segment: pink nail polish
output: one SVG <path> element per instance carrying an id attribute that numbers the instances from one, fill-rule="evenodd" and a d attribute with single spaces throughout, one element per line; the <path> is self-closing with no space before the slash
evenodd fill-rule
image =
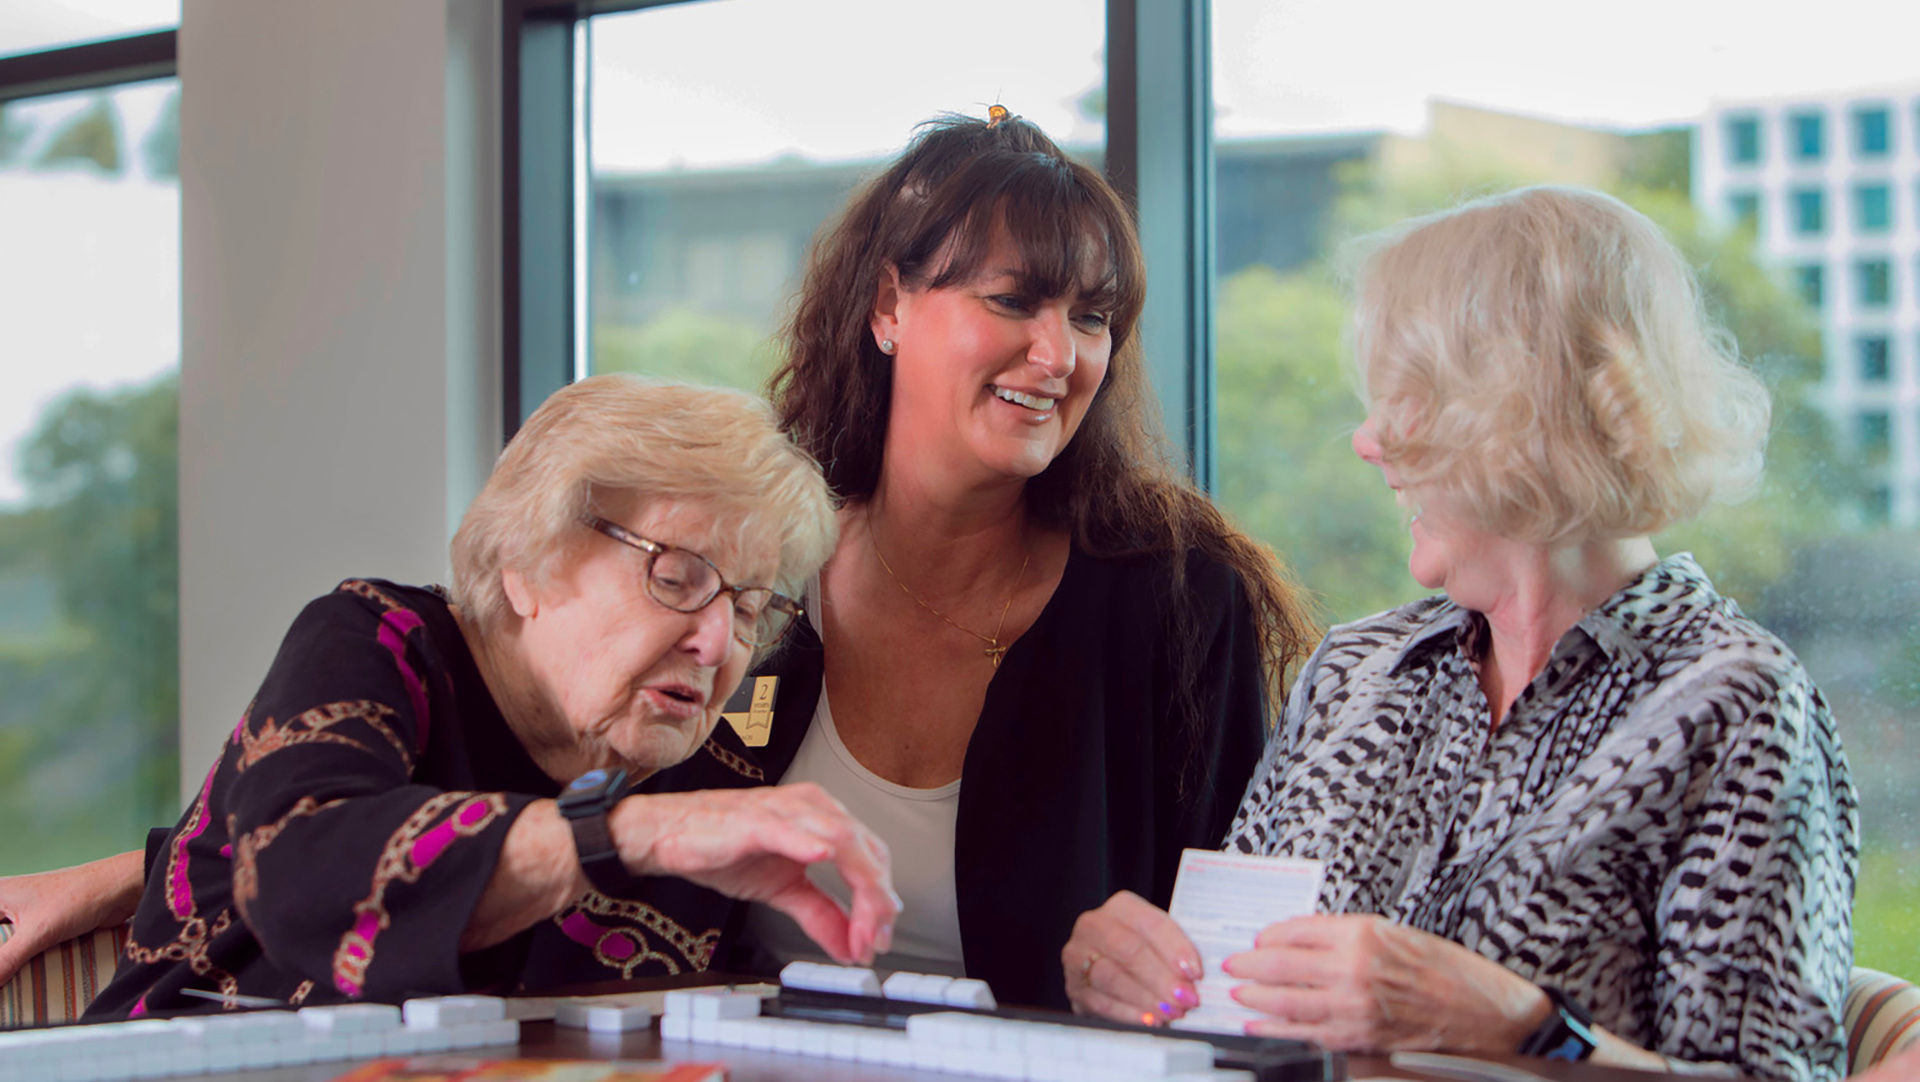
<path id="1" fill-rule="evenodd" d="M 1161 1015 L 1169 1019 L 1173 1017 L 1175 1013 L 1175 1009 L 1171 1003 L 1164 1001 L 1160 1001 L 1157 1005 Z"/>
<path id="2" fill-rule="evenodd" d="M 1173 994 L 1173 998 L 1176 1002 L 1185 1007 L 1190 1007 L 1198 1004 L 1198 999 L 1195 993 L 1184 987 L 1178 987 Z"/>
<path id="3" fill-rule="evenodd" d="M 1177 966 L 1183 976 L 1190 980 L 1198 980 L 1201 975 L 1198 966 L 1184 958 L 1177 961 Z"/>

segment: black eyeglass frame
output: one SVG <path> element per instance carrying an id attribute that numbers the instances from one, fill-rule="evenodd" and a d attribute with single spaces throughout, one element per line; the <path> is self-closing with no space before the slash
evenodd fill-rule
<path id="1" fill-rule="evenodd" d="M 779 632 L 763 642 L 742 633 L 741 622 L 735 618 L 733 638 L 752 649 L 763 649 L 779 643 L 795 623 L 805 615 L 804 605 L 768 587 L 731 585 L 727 582 L 716 565 L 704 555 L 687 548 L 651 540 L 636 534 L 622 526 L 595 514 L 589 513 L 582 517 L 582 524 L 614 540 L 644 553 L 647 558 L 645 585 L 650 598 L 669 610 L 684 613 L 697 613 L 725 594 L 736 602 L 743 594 L 764 593 L 769 598 L 761 620 L 767 612 L 777 612 L 788 617 Z M 690 607 L 675 605 L 659 597 L 654 588 L 654 570 L 656 559 L 670 551 L 678 551 L 698 560 L 712 570 L 717 586 L 710 595 Z"/>

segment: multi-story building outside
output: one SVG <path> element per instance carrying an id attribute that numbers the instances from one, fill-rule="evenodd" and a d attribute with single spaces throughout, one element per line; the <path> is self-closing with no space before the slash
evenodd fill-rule
<path id="1" fill-rule="evenodd" d="M 1840 442 L 1858 455 L 1872 479 L 1861 508 L 1865 522 L 1920 525 L 1920 84 L 1899 89 L 1839 93 L 1823 96 L 1716 103 L 1696 129 L 1692 166 L 1694 197 L 1704 211 L 1755 230 L 1759 248 L 1821 318 L 1824 362 L 1821 395 Z"/>

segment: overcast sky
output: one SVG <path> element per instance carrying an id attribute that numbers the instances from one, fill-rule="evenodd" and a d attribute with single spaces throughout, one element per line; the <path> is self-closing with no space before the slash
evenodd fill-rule
<path id="1" fill-rule="evenodd" d="M 1920 82 L 1920 3 L 1915 0 L 1829 0 L 1816 6 L 1779 0 L 1615 0 L 1602 6 L 1551 0 L 1213 0 L 1217 132 L 1223 137 L 1345 130 L 1419 130 L 1427 101 L 1436 97 L 1600 125 L 1641 127 L 1689 121 L 1713 100 Z M 624 170 L 764 161 L 789 152 L 822 159 L 883 155 L 901 146 L 914 123 L 944 109 L 976 110 L 999 99 L 1064 141 L 1097 141 L 1100 131 L 1074 105 L 1104 81 L 1102 0 L 804 0 L 723 0 L 623 14 L 595 22 L 594 157 L 601 169 Z"/>

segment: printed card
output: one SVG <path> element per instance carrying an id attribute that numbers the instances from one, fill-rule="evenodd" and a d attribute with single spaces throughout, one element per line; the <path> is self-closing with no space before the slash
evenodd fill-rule
<path id="1" fill-rule="evenodd" d="M 1169 913 L 1201 953 L 1204 976 L 1197 986 L 1201 1004 L 1172 1025 L 1176 1028 L 1225 1033 L 1242 1033 L 1246 1022 L 1260 1017 L 1259 1012 L 1238 1005 L 1228 992 L 1241 981 L 1226 974 L 1222 967 L 1225 957 L 1251 948 L 1259 931 L 1271 923 L 1313 913 L 1325 873 L 1322 861 L 1189 849 L 1183 852 Z"/>

